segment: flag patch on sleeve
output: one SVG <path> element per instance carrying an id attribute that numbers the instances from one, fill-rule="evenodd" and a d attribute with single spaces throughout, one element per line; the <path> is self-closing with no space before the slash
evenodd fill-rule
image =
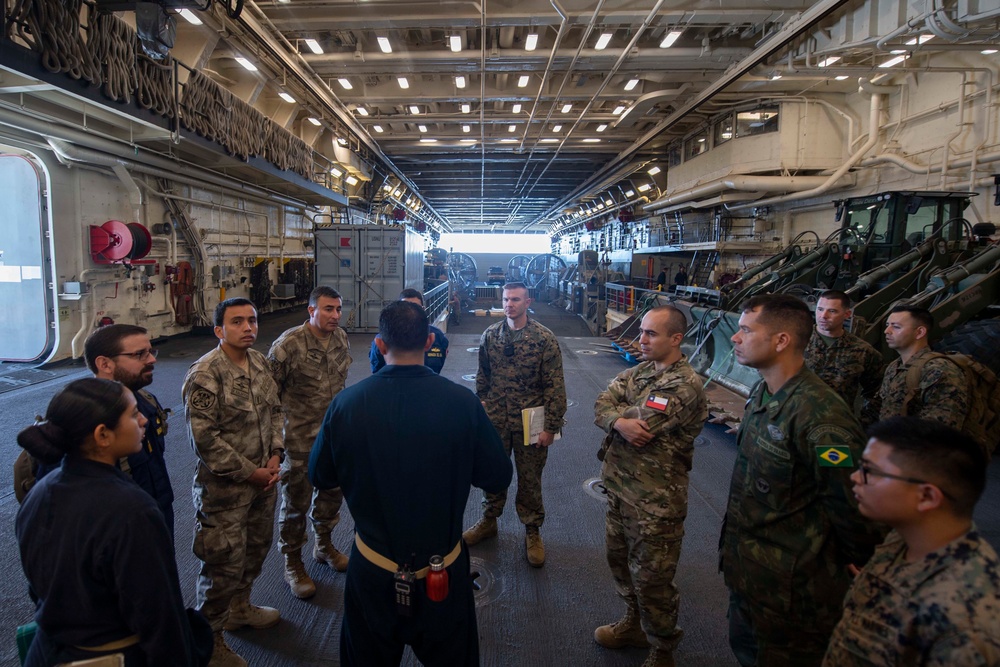
<path id="1" fill-rule="evenodd" d="M 645 407 L 661 411 L 665 410 L 668 403 L 668 399 L 664 397 L 658 397 L 654 395 L 650 395 L 646 400 Z"/>
<path id="2" fill-rule="evenodd" d="M 854 467 L 853 458 L 849 447 L 843 446 L 819 446 L 815 448 L 818 462 L 821 467 Z"/>

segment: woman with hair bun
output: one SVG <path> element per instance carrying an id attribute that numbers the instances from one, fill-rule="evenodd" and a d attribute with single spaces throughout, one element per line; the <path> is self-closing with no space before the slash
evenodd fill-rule
<path id="1" fill-rule="evenodd" d="M 140 449 L 146 418 L 138 411 L 133 393 L 117 382 L 87 377 L 70 383 L 52 398 L 44 420 L 20 432 L 17 442 L 46 466 L 62 464 L 39 480 L 25 498 L 16 519 L 16 534 L 30 595 L 35 602 L 38 630 L 25 662 L 28 667 L 39 667 L 121 653 L 128 667 L 174 667 L 207 664 L 213 639 L 205 621 L 184 608 L 171 539 L 163 515 L 151 497 L 116 467 L 118 460 Z"/>

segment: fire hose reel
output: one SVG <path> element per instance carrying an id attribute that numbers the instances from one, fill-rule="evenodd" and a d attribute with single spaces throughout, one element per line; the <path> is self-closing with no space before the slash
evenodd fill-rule
<path id="1" fill-rule="evenodd" d="M 152 238 L 148 230 L 140 223 L 126 223 L 116 220 L 110 220 L 99 226 L 90 226 L 90 247 L 92 260 L 98 264 L 154 264 L 156 260 L 145 260 L 152 247 Z"/>

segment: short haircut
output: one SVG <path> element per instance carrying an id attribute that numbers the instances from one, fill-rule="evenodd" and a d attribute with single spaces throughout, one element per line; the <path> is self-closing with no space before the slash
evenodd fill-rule
<path id="1" fill-rule="evenodd" d="M 528 289 L 526 284 L 522 282 L 508 282 L 503 285 L 503 291 L 508 291 L 516 289 L 524 289 L 527 293 Z"/>
<path id="2" fill-rule="evenodd" d="M 669 315 L 666 320 L 667 324 L 667 334 L 671 336 L 680 333 L 686 333 L 688 326 L 687 319 L 683 312 L 674 306 L 668 304 L 657 306 L 647 311 L 647 314 L 652 313 L 665 313 Z"/>
<path id="3" fill-rule="evenodd" d="M 315 308 L 318 304 L 320 298 L 323 297 L 334 299 L 340 299 L 342 298 L 339 292 L 329 286 L 321 285 L 314 288 L 309 295 L 308 305 Z"/>
<path id="4" fill-rule="evenodd" d="M 845 309 L 850 309 L 852 306 L 852 301 L 849 295 L 840 290 L 827 290 L 819 295 L 819 299 L 839 300 Z"/>
<path id="5" fill-rule="evenodd" d="M 422 292 L 412 288 L 406 288 L 400 292 L 399 296 L 399 300 L 415 298 L 419 299 L 421 306 L 424 302 Z"/>
<path id="6" fill-rule="evenodd" d="M 912 476 L 936 484 L 950 497 L 952 509 L 957 516 L 970 517 L 985 487 L 988 459 L 984 450 L 972 437 L 939 422 L 903 416 L 897 416 L 874 424 L 867 429 L 868 436 L 888 445 L 892 450 L 889 459 L 903 471 L 904 476 Z"/>
<path id="7" fill-rule="evenodd" d="M 429 321 L 425 310 L 420 306 L 414 303 L 400 300 L 391 303 L 384 307 L 379 318 L 379 335 L 389 350 L 401 352 L 412 352 L 424 349 L 429 333 Z"/>
<path id="8" fill-rule="evenodd" d="M 214 326 L 219 327 L 223 326 L 225 319 L 226 310 L 231 307 L 246 306 L 256 307 L 253 302 L 246 298 L 240 297 L 234 297 L 220 302 L 214 309 Z"/>
<path id="9" fill-rule="evenodd" d="M 928 309 L 920 307 L 904 304 L 900 304 L 890 309 L 889 313 L 908 313 L 916 322 L 918 326 L 922 326 L 926 328 L 929 334 L 934 325 L 934 317 Z"/>
<path id="10" fill-rule="evenodd" d="M 800 351 L 804 351 L 812 334 L 814 320 L 814 316 L 804 302 L 793 296 L 785 294 L 764 294 L 751 297 L 744 302 L 741 308 L 742 312 L 759 311 L 758 321 L 772 333 L 784 332 L 789 334 L 793 341 L 793 347 Z"/>
<path id="11" fill-rule="evenodd" d="M 112 324 L 97 329 L 88 336 L 84 344 L 84 359 L 89 370 L 93 373 L 97 374 L 96 359 L 101 356 L 112 357 L 123 352 L 122 340 L 133 335 L 148 335 L 147 329 L 137 325 L 125 324 Z"/>

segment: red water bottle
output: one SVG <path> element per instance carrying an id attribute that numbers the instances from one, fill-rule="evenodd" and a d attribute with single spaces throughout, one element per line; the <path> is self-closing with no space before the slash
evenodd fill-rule
<path id="1" fill-rule="evenodd" d="M 442 557 L 438 556 L 432 556 L 429 561 L 429 570 L 426 579 L 427 595 L 430 600 L 437 602 L 445 600 L 448 595 L 449 589 L 449 578 Z"/>

